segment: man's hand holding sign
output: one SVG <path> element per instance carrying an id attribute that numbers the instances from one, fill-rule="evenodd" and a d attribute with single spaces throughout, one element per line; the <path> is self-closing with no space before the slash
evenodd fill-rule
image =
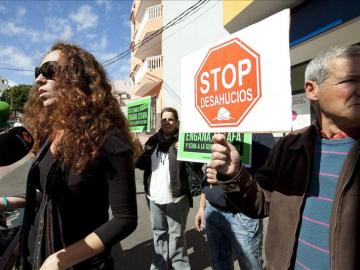
<path id="1" fill-rule="evenodd" d="M 217 184 L 216 171 L 220 173 L 229 177 L 233 177 L 240 168 L 240 157 L 239 153 L 236 149 L 231 143 L 227 142 L 223 134 L 215 134 L 213 137 L 212 156 L 211 160 L 208 164 L 207 168 L 207 172 L 208 182 L 211 184 Z"/>

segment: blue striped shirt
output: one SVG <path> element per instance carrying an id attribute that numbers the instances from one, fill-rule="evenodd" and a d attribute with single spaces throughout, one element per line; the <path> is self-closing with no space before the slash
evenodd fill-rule
<path id="1" fill-rule="evenodd" d="M 350 137 L 344 139 L 334 140 L 321 139 L 318 136 L 315 142 L 315 148 L 313 168 L 313 173 L 309 183 L 305 199 L 305 204 L 300 223 L 300 229 L 297 246 L 295 261 L 295 269 L 318 270 L 330 269 L 329 242 L 329 225 L 332 207 L 339 175 L 341 171 L 344 162 L 355 140 Z"/>

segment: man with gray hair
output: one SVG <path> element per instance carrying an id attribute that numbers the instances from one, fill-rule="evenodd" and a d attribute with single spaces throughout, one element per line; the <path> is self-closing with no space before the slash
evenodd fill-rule
<path id="1" fill-rule="evenodd" d="M 360 45 L 332 47 L 311 61 L 307 67 L 305 74 L 305 91 L 316 113 L 316 120 L 308 127 L 285 136 L 275 145 L 265 165 L 258 170 L 253 177 L 243 168 L 239 154 L 233 146 L 225 140 L 224 135 L 216 134 L 213 138 L 212 157 L 207 169 L 208 182 L 212 184 L 219 183 L 226 195 L 227 199 L 241 211 L 251 217 L 258 218 L 269 216 L 267 236 L 265 246 L 268 269 L 334 269 L 339 270 L 360 269 L 360 96 Z"/>

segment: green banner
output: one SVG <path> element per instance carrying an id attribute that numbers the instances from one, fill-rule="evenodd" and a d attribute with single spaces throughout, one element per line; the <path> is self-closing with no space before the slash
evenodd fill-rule
<path id="1" fill-rule="evenodd" d="M 130 127 L 130 131 L 133 132 L 150 132 L 151 107 L 151 96 L 136 100 L 127 102 L 127 116 Z"/>
<path id="2" fill-rule="evenodd" d="M 179 138 L 178 159 L 181 160 L 199 162 L 206 163 L 210 161 L 211 155 L 212 137 L 214 133 L 185 133 L 179 132 Z M 252 133 L 245 133 L 227 132 L 229 133 L 224 133 L 227 140 L 235 146 L 239 152 L 244 166 L 249 167 L 251 166 L 251 157 Z"/>

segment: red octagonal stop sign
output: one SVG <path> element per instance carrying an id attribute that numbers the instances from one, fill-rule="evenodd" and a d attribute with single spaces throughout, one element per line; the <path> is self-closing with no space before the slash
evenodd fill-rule
<path id="1" fill-rule="evenodd" d="M 195 76 L 195 105 L 197 109 L 208 123 L 210 127 L 237 127 L 240 123 L 251 110 L 261 97 L 260 59 L 260 55 L 237 38 L 234 38 L 209 50 Z"/>

